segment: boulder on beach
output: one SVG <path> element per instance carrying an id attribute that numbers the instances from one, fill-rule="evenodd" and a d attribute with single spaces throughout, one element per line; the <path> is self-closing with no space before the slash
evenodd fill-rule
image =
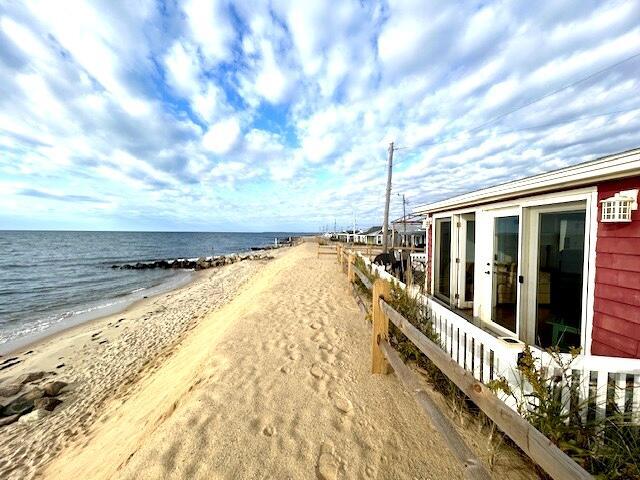
<path id="1" fill-rule="evenodd" d="M 61 381 L 55 381 L 48 383 L 42 388 L 46 396 L 51 397 L 57 396 L 63 388 L 69 385 L 65 382 Z"/>
<path id="2" fill-rule="evenodd" d="M 13 384 L 4 386 L 0 386 L 0 397 L 11 397 L 19 393 L 22 388 L 23 385 L 20 383 L 15 383 L 17 384 Z"/>
<path id="3" fill-rule="evenodd" d="M 45 397 L 34 400 L 34 409 L 43 409 L 47 411 L 53 411 L 58 405 L 62 403 L 60 399 L 53 397 Z"/>
<path id="4" fill-rule="evenodd" d="M 42 371 L 35 371 L 37 372 L 32 372 L 21 375 L 16 379 L 16 383 L 23 384 L 29 383 L 42 378 L 46 375 L 46 372 Z"/>
<path id="5" fill-rule="evenodd" d="M 18 419 L 20 415 L 16 414 L 13 415 L 5 417 L 0 417 L 0 427 L 11 424 L 18 420 Z"/>
<path id="6" fill-rule="evenodd" d="M 3 416 L 10 416 L 16 414 L 23 415 L 33 410 L 35 400 L 44 397 L 44 390 L 37 388 L 35 388 L 30 391 L 16 398 L 3 408 L 2 413 Z"/>
<path id="7" fill-rule="evenodd" d="M 46 410 L 42 409 L 37 409 L 32 412 L 22 416 L 19 418 L 18 422 L 26 424 L 35 422 L 44 418 L 50 414 L 50 412 Z"/>

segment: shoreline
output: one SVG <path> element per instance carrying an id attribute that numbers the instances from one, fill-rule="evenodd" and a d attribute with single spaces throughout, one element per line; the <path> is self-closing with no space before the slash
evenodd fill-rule
<path id="1" fill-rule="evenodd" d="M 129 310 L 142 302 L 153 299 L 164 294 L 184 288 L 196 280 L 197 272 L 185 271 L 184 278 L 176 282 L 166 281 L 140 291 L 147 294 L 140 297 L 131 298 L 136 292 L 104 300 L 105 302 L 118 299 L 123 299 L 119 302 L 97 307 L 90 311 L 72 315 L 49 328 L 31 335 L 27 335 L 4 343 L 0 345 L 0 359 L 16 355 L 33 348 L 40 343 L 61 335 L 111 316 L 125 313 Z M 11 348 L 5 349 L 9 344 Z M 94 311 L 94 315 L 89 314 Z"/>
<path id="2" fill-rule="evenodd" d="M 106 298 L 100 301 L 98 305 L 86 311 L 71 314 L 67 318 L 62 318 L 43 330 L 32 332 L 0 344 L 0 364 L 7 358 L 17 355 L 34 348 L 40 343 L 84 325 L 92 323 L 113 315 L 123 314 L 131 308 L 146 300 L 155 298 L 161 295 L 181 289 L 195 281 L 202 270 L 184 269 L 179 269 L 170 277 L 158 284 L 122 295 Z M 281 249 L 263 249 L 247 252 L 235 252 L 222 255 L 222 258 L 235 256 L 256 255 L 262 255 Z M 76 308 L 83 308 L 92 304 L 88 303 Z M 1 375 L 4 370 L 0 370 Z"/>
<path id="3" fill-rule="evenodd" d="M 78 330 L 100 323 L 106 319 L 117 316 L 124 315 L 133 310 L 148 304 L 158 297 L 174 292 L 177 292 L 188 287 L 199 279 L 201 272 L 190 272 L 185 281 L 174 287 L 160 290 L 152 294 L 137 298 L 127 302 L 123 302 L 122 307 L 106 311 L 102 310 L 98 316 L 92 317 L 63 327 L 58 329 L 52 328 L 53 332 L 48 330 L 41 335 L 36 335 L 36 338 L 32 338 L 16 347 L 6 351 L 0 348 L 0 359 L 13 356 L 24 355 L 25 352 L 38 348 L 38 346 L 73 333 Z M 5 372 L 0 370 L 0 374 Z M 166 285 L 170 282 L 164 282 Z M 154 286 L 157 287 L 164 284 Z"/>

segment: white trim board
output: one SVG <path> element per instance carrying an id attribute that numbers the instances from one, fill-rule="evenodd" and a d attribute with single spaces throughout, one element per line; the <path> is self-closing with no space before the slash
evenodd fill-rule
<path id="1" fill-rule="evenodd" d="M 595 160 L 510 182 L 471 192 L 448 199 L 416 207 L 412 213 L 425 214 L 445 210 L 462 209 L 473 205 L 496 202 L 516 197 L 533 195 L 555 190 L 562 190 L 589 185 L 608 180 L 640 175 L 640 148 L 599 158 Z"/>

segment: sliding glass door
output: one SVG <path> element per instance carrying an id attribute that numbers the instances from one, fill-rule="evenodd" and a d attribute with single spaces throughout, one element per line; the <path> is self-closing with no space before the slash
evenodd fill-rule
<path id="1" fill-rule="evenodd" d="M 531 209 L 531 230 L 530 235 L 535 261 L 530 268 L 532 284 L 530 287 L 529 318 L 535 321 L 528 327 L 529 341 L 541 347 L 557 347 L 564 351 L 581 345 L 581 340 L 583 309 L 583 289 L 584 281 L 586 212 L 585 208 L 579 205 L 573 205 L 535 208 Z"/>

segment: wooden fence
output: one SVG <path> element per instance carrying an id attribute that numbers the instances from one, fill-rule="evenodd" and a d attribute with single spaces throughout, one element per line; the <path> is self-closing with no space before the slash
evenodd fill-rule
<path id="1" fill-rule="evenodd" d="M 438 345 L 424 335 L 386 301 L 390 291 L 390 281 L 402 288 L 406 286 L 364 257 L 365 265 L 376 278 L 373 284 L 367 275 L 354 265 L 356 253 L 337 249 L 337 258 L 343 270 L 346 268 L 349 281 L 354 282 L 356 277 L 372 292 L 373 318 L 372 353 L 372 372 L 385 374 L 389 371 L 387 362 L 391 362 L 399 376 L 407 376 L 407 371 L 402 370 L 388 342 L 388 321 L 395 325 L 507 435 L 531 458 L 553 478 L 560 479 L 575 478 L 580 479 L 593 477 L 517 413 L 515 404 L 492 393 L 483 382 L 501 376 L 511 382 L 521 382 L 516 367 L 520 350 L 505 347 L 504 342 L 477 328 L 461 317 L 458 317 L 477 331 L 466 329 L 466 325 L 451 322 L 448 315 L 437 308 L 447 309 L 415 291 L 411 292 L 430 310 L 428 316 L 443 345 Z M 486 473 L 472 462 L 466 462 L 468 478 L 482 478 Z M 406 387 L 410 381 L 405 379 L 403 383 Z"/>
<path id="2" fill-rule="evenodd" d="M 621 413 L 626 414 L 630 423 L 640 425 L 640 360 L 614 357 L 579 355 L 574 358 L 569 354 L 550 354 L 533 346 L 529 346 L 538 369 L 548 373 L 549 380 L 562 394 L 565 413 L 574 408 L 584 421 L 591 415 L 598 420 Z M 501 395 L 502 400 L 514 409 L 524 404 L 533 409 L 534 404 L 527 404 L 526 397 L 532 387 L 526 383 L 517 372 L 518 361 L 525 347 L 523 343 L 508 337 L 496 337 L 432 298 L 421 294 L 416 287 L 408 287 L 379 266 L 371 263 L 368 258 L 361 256 L 370 274 L 395 283 L 402 288 L 409 289 L 411 293 L 423 306 L 435 332 L 439 336 L 442 347 L 459 365 L 473 374 L 474 378 L 485 383 L 500 378 L 506 379 L 513 392 L 512 396 Z"/>

